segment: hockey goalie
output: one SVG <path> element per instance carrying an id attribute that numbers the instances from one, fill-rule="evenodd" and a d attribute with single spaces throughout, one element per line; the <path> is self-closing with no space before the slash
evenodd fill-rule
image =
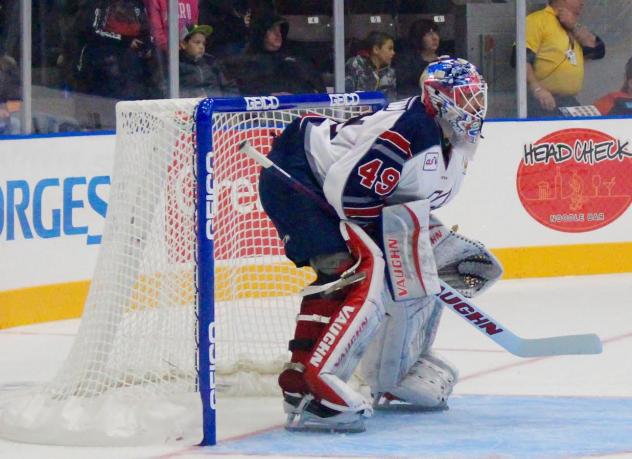
<path id="1" fill-rule="evenodd" d="M 420 79 L 421 95 L 395 102 L 374 113 L 353 118 L 343 123 L 318 115 L 306 115 L 293 121 L 274 141 L 268 158 L 331 206 L 330 211 L 303 193 L 289 187 L 268 169 L 262 171 L 259 184 L 261 202 L 284 243 L 286 254 L 297 267 L 312 266 L 318 278 L 304 290 L 294 336 L 289 343 L 291 357 L 279 377 L 289 430 L 362 431 L 373 410 L 396 402 L 428 409 L 444 409 L 459 375 L 455 367 L 431 351 L 442 311 L 435 296 L 439 289 L 439 277 L 470 298 L 487 288 L 503 274 L 500 264 L 485 247 L 446 228 L 430 212 L 448 203 L 456 195 L 479 142 L 487 101 L 487 84 L 474 66 L 465 60 L 444 57 L 430 64 Z M 368 400 L 347 383 L 359 365 L 361 373 L 370 386 L 373 400 Z"/>

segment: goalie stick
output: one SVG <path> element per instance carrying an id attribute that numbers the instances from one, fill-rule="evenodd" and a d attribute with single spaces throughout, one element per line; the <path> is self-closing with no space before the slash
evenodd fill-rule
<path id="1" fill-rule="evenodd" d="M 569 335 L 530 339 L 523 338 L 515 334 L 505 327 L 444 281 L 439 279 L 441 291 L 436 296 L 444 306 L 465 320 L 479 331 L 509 352 L 520 357 L 537 357 L 561 355 L 592 354 L 598 354 L 602 352 L 602 344 L 600 338 L 595 334 L 589 334 Z M 332 206 L 295 179 L 285 171 L 252 146 L 247 140 L 239 144 L 239 150 L 265 168 L 270 170 L 282 180 L 294 189 L 313 199 L 319 206 L 328 212 L 338 216 Z"/>

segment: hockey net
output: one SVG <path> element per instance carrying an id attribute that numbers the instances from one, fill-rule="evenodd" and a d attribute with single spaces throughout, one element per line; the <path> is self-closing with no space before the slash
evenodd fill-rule
<path id="1" fill-rule="evenodd" d="M 128 102 L 118 104 L 116 154 L 102 246 L 76 340 L 65 363 L 53 380 L 21 394 L 13 394 L 10 401 L 0 405 L 0 437 L 35 443 L 113 445 L 182 441 L 190 444 L 200 440 L 202 411 L 198 389 L 198 317 L 196 265 L 196 193 L 194 112 L 198 99 Z M 299 301 L 298 292 L 315 278 L 310 269 L 296 269 L 284 256 L 283 248 L 258 199 L 257 182 L 259 167 L 237 149 L 244 139 L 266 154 L 274 138 L 296 117 L 312 111 L 343 119 L 370 111 L 369 105 L 355 105 L 330 108 L 298 108 L 283 110 L 222 112 L 212 114 L 215 204 L 214 213 L 215 304 L 217 381 L 220 392 L 244 395 L 277 393 L 273 381 L 288 357 L 287 343 L 292 334 Z"/>

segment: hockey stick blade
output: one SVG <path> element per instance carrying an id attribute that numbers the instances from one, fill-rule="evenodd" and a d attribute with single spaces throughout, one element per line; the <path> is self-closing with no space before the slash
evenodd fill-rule
<path id="1" fill-rule="evenodd" d="M 561 355 L 598 354 L 602 352 L 602 344 L 598 336 L 594 334 L 571 335 L 532 339 L 521 338 L 502 325 L 464 296 L 440 279 L 441 292 L 436 295 L 443 305 L 509 352 L 520 357 L 539 357 Z M 335 210 L 320 196 L 308 189 L 285 171 L 255 149 L 246 141 L 241 143 L 239 149 L 265 168 L 273 168 L 277 176 L 294 189 L 304 193 L 326 211 L 336 216 Z"/>
<path id="2" fill-rule="evenodd" d="M 520 357 L 539 357 L 561 355 L 598 354 L 602 352 L 602 344 L 600 338 L 594 334 L 570 335 L 531 339 L 520 338 L 478 307 L 470 300 L 454 289 L 442 280 L 440 280 L 441 291 L 437 296 L 444 306 L 468 322 L 472 326 L 511 353 Z"/>

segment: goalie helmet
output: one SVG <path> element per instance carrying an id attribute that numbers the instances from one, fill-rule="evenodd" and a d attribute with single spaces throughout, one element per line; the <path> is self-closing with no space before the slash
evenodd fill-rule
<path id="1" fill-rule="evenodd" d="M 444 127 L 449 127 L 456 138 L 464 140 L 470 143 L 476 143 L 480 135 L 487 108 L 487 84 L 474 65 L 464 59 L 456 58 L 450 58 L 446 56 L 428 65 L 420 78 L 421 96 L 427 111 L 432 115 L 438 117 Z"/>

